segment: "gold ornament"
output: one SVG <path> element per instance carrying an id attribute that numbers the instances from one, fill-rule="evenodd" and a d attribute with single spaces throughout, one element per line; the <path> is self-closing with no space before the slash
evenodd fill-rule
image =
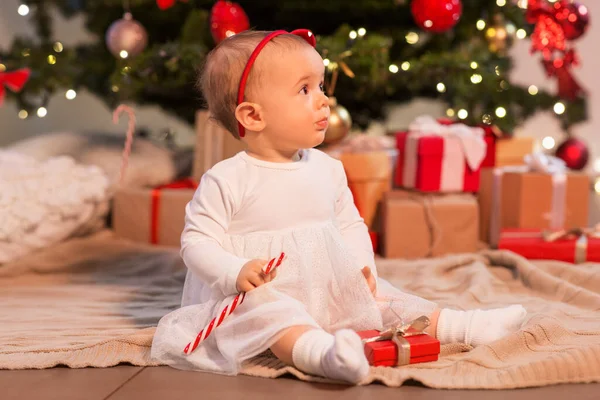
<path id="1" fill-rule="evenodd" d="M 511 24 L 506 24 L 502 15 L 496 14 L 494 17 L 494 23 L 486 31 L 485 35 L 488 42 L 490 51 L 496 53 L 505 53 L 513 44 L 516 28 Z"/>
<path id="2" fill-rule="evenodd" d="M 323 144 L 327 145 L 331 145 L 340 141 L 348 135 L 352 125 L 352 119 L 347 109 L 338 103 L 336 98 L 334 97 L 334 93 L 340 69 L 344 74 L 350 78 L 354 78 L 355 74 L 346 63 L 344 59 L 352 55 L 351 50 L 346 50 L 329 62 L 327 68 L 331 73 L 331 77 L 327 85 L 326 93 L 329 98 L 330 113 L 328 129 L 325 133 Z"/>
<path id="3" fill-rule="evenodd" d="M 352 120 L 348 111 L 346 108 L 338 104 L 335 97 L 330 97 L 329 102 L 330 110 L 329 125 L 325 133 L 324 144 L 329 145 L 336 143 L 346 137 L 349 132 L 352 125 Z"/>

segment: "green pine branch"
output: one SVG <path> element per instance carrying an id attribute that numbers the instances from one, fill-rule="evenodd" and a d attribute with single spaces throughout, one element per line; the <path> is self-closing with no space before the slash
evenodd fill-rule
<path id="1" fill-rule="evenodd" d="M 356 77 L 351 78 L 341 73 L 334 92 L 338 102 L 348 108 L 357 124 L 365 127 L 373 118 L 382 118 L 385 104 L 391 101 L 407 101 L 418 96 L 442 99 L 455 113 L 464 108 L 468 113 L 465 122 L 478 125 L 485 118 L 509 133 L 537 111 L 551 110 L 559 100 L 565 104 L 567 112 L 557 117 L 565 129 L 585 120 L 587 103 L 585 97 L 569 102 L 541 90 L 535 95 L 528 94 L 528 88 L 513 85 L 509 79 L 512 61 L 508 55 L 491 51 L 484 32 L 475 27 L 479 18 L 492 25 L 494 16 L 500 13 L 506 22 L 531 33 L 532 27 L 526 24 L 523 11 L 511 2 L 499 8 L 494 0 L 463 0 L 463 15 L 455 28 L 445 34 L 429 34 L 416 27 L 410 13 L 410 0 L 399 6 L 394 0 L 358 0 L 348 1 L 297 0 L 291 1 L 256 0 L 242 3 L 254 29 L 291 29 L 306 27 L 318 35 L 318 52 L 335 62 L 341 53 L 350 50 L 351 55 L 343 59 Z M 37 40 L 17 38 L 9 51 L 0 54 L 0 61 L 8 71 L 26 66 L 32 69 L 32 77 L 21 93 L 7 95 L 30 113 L 48 102 L 53 94 L 84 87 L 96 94 L 112 107 L 123 101 L 160 105 L 165 110 L 193 124 L 196 110 L 204 104 L 195 87 L 198 69 L 214 44 L 209 31 L 209 12 L 215 0 L 191 0 L 180 2 L 167 11 L 160 11 L 153 0 L 129 0 L 132 14 L 149 32 L 148 48 L 136 58 L 117 60 L 107 51 L 103 36 L 110 25 L 123 15 L 123 0 L 23 0 L 32 10 L 29 20 L 36 28 Z M 54 6 L 67 17 L 83 13 L 86 18 L 86 28 L 98 36 L 98 43 L 59 50 L 52 33 L 50 11 Z M 349 39 L 349 31 L 365 27 L 368 34 L 355 40 Z M 419 42 L 408 44 L 406 38 L 410 32 L 419 34 Z M 507 114 L 500 119 L 497 112 L 501 106 Z M 474 73 L 481 77 L 477 84 L 472 81 Z M 438 83 L 443 83 L 445 91 L 439 92 Z M 398 67 L 398 72 L 389 69 L 392 63 Z M 407 61 L 411 68 L 401 69 Z M 472 62 L 478 63 L 475 69 L 470 66 Z"/>

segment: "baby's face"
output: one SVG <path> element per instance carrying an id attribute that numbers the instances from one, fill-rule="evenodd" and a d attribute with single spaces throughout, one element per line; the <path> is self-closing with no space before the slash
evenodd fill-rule
<path id="1" fill-rule="evenodd" d="M 322 143 L 328 124 L 329 111 L 328 99 L 323 92 L 324 78 L 324 65 L 321 57 L 316 50 L 307 46 L 286 51 L 283 55 L 271 56 L 262 72 L 261 85 L 258 89 L 259 102 L 263 108 L 266 127 L 262 134 L 267 135 L 274 147 L 283 150 L 294 150 L 314 147 Z"/>

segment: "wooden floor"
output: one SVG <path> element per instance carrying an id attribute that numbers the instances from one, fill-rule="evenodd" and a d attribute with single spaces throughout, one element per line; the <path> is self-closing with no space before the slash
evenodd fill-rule
<path id="1" fill-rule="evenodd" d="M 333 400 L 372 399 L 376 400 L 399 399 L 422 400 L 442 399 L 459 400 L 500 400 L 507 397 L 513 400 L 539 399 L 550 400 L 600 400 L 600 384 L 559 385 L 536 388 L 503 391 L 489 390 L 436 390 L 423 387 L 415 383 L 398 388 L 388 388 L 382 385 L 372 385 L 361 387 L 351 387 L 336 385 L 312 384 L 300 381 L 294 378 L 264 379 L 244 376 L 230 377 L 204 373 L 179 371 L 168 367 L 147 367 L 118 366 L 113 368 L 95 369 L 79 369 L 57 368 L 42 370 L 0 371 L 0 399 L 5 400 L 150 400 L 203 400 L 207 399 L 232 400 L 257 399 L 290 400 L 302 399 L 319 400 Z"/>

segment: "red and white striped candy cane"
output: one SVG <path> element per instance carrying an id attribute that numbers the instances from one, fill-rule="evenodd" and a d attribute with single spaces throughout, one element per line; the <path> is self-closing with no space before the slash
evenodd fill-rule
<path id="1" fill-rule="evenodd" d="M 210 335 L 214 328 L 220 326 L 224 319 L 228 316 L 235 310 L 237 306 L 243 303 L 246 293 L 242 292 L 237 295 L 234 298 L 222 311 L 218 319 L 215 316 L 206 327 L 202 329 L 193 342 L 188 343 L 184 350 L 184 354 L 188 355 L 195 351 L 198 346 Z M 280 266 L 286 254 L 282 252 L 275 263 L 276 258 L 272 258 L 263 268 L 264 274 L 269 274 L 273 268 L 276 268 Z"/>
<path id="2" fill-rule="evenodd" d="M 124 149 L 122 155 L 122 163 L 119 176 L 119 184 L 123 184 L 122 183 L 124 179 L 125 171 L 127 168 L 129 157 L 131 153 L 131 148 L 135 131 L 136 118 L 133 109 L 125 104 L 121 104 L 114 110 L 113 115 L 113 123 L 117 125 L 121 113 L 126 112 L 129 118 L 127 131 L 126 136 L 126 141 Z"/>

